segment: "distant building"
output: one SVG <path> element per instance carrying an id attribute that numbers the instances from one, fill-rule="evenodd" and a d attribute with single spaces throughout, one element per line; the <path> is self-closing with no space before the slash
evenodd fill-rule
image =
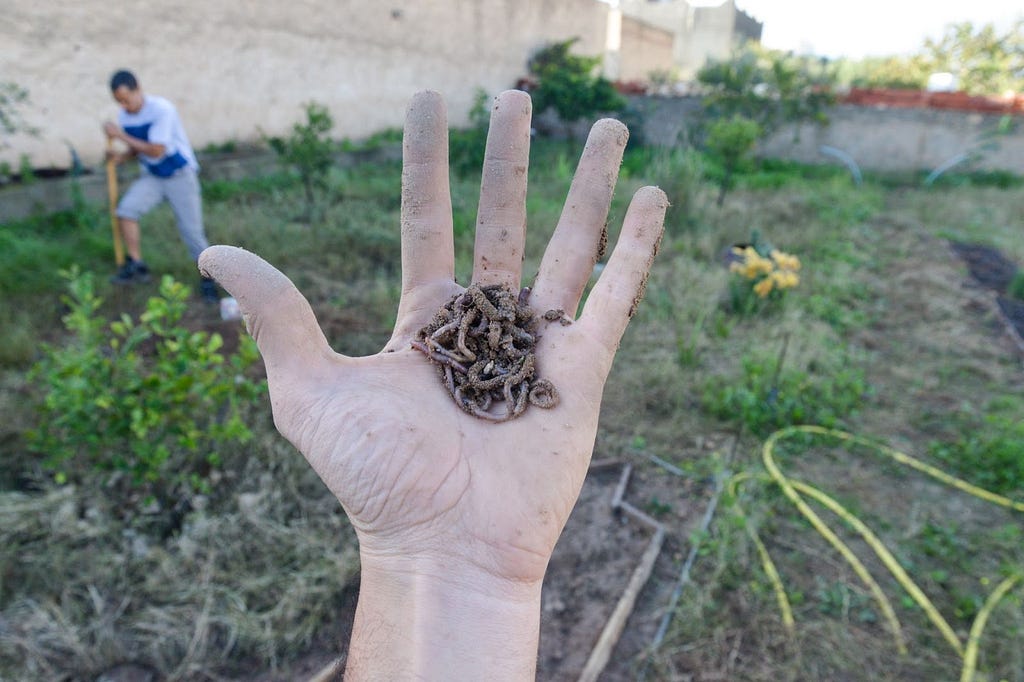
<path id="1" fill-rule="evenodd" d="M 692 80 L 709 59 L 725 59 L 746 42 L 760 42 L 763 23 L 737 8 L 734 0 L 725 0 L 721 5 L 713 7 L 699 7 L 691 5 L 685 0 L 619 0 L 618 8 L 624 19 L 630 18 L 673 34 L 672 54 L 673 65 L 682 79 Z"/>
<path id="2" fill-rule="evenodd" d="M 605 75 L 619 81 L 648 81 L 652 73 L 675 71 L 690 79 L 709 57 L 725 57 L 743 41 L 760 39 L 761 24 L 737 9 L 732 0 L 714 8 L 695 8 L 685 1 L 620 0 L 619 8 L 597 0 L 476 0 L 452 2 L 336 0 L 293 3 L 191 0 L 154 4 L 150 13 L 128 12 L 108 0 L 47 1 L 10 0 L 0 27 L 0 75 L 29 90 L 30 100 L 21 110 L 27 124 L 41 131 L 38 135 L 18 134 L 0 139 L 0 160 L 16 168 L 23 158 L 37 168 L 69 166 L 69 143 L 86 166 L 101 162 L 106 146 L 100 123 L 118 113 L 106 81 L 115 69 L 130 68 L 140 77 L 144 92 L 168 96 L 175 103 L 197 148 L 229 141 L 246 142 L 287 133 L 302 114 L 302 102 L 317 101 L 330 109 L 338 134 L 355 140 L 383 129 L 401 126 L 408 97 L 418 89 L 431 88 L 444 94 L 452 126 L 465 126 L 479 88 L 493 95 L 524 77 L 529 56 L 552 42 L 576 39 L 572 49 L 582 55 L 603 55 Z M 159 50 L 151 40 L 123 41 L 123 35 L 144 35 L 154 22 L 160 25 Z"/>

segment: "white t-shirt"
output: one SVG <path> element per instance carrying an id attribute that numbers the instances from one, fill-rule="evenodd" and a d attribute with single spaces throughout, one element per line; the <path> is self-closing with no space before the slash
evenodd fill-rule
<path id="1" fill-rule="evenodd" d="M 142 108 L 136 113 L 130 113 L 122 109 L 119 113 L 118 120 L 120 125 L 127 134 L 154 144 L 159 144 L 165 147 L 165 154 L 160 157 L 152 157 L 141 154 L 137 156 L 145 170 L 159 177 L 169 177 L 183 167 L 187 166 L 198 172 L 199 168 L 194 152 L 175 108 L 167 99 L 157 96 L 145 95 Z"/>

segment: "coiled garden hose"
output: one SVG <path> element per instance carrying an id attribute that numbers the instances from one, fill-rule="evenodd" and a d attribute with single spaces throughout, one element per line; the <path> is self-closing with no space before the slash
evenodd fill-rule
<path id="1" fill-rule="evenodd" d="M 966 642 L 962 642 L 947 621 L 878 537 L 855 515 L 825 493 L 808 484 L 788 478 L 776 463 L 774 449 L 779 441 L 802 434 L 816 435 L 856 443 L 877 451 L 899 463 L 919 471 L 941 482 L 987 502 L 1024 513 L 1024 502 L 1019 502 L 976 486 L 892 448 L 844 431 L 809 425 L 784 428 L 771 434 L 762 447 L 762 458 L 768 475 L 738 474 L 730 479 L 727 488 L 740 514 L 744 514 L 738 502 L 738 489 L 740 484 L 756 479 L 774 482 L 810 523 L 843 557 L 868 588 L 889 625 L 898 651 L 906 655 L 907 650 L 900 623 L 889 600 L 868 570 L 852 551 L 805 501 L 804 496 L 817 502 L 831 511 L 844 521 L 864 540 L 895 579 L 907 592 L 962 660 L 961 682 L 971 682 L 975 675 L 980 639 L 989 616 L 1002 599 L 1024 579 L 1024 574 L 1016 573 L 1002 580 L 989 596 L 975 617 Z M 751 526 L 746 524 L 747 531 L 755 545 L 764 570 L 774 590 L 785 628 L 792 635 L 795 625 L 795 619 L 779 573 L 766 547 Z"/>

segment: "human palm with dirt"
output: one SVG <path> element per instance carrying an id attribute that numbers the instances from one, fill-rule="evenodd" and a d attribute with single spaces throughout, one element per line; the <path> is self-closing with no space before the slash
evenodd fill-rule
<path id="1" fill-rule="evenodd" d="M 413 346 L 418 334 L 463 288 L 455 282 L 445 107 L 436 93 L 419 93 L 409 108 L 405 129 L 402 201 L 402 293 L 394 334 L 381 353 L 358 359 L 332 352 L 306 300 L 283 274 L 251 253 L 220 245 L 203 252 L 199 266 L 237 298 L 266 362 L 274 419 L 279 430 L 301 451 L 348 513 L 360 541 L 361 581 L 345 679 L 532 679 L 535 673 L 540 617 L 541 584 L 553 548 L 581 489 L 594 445 L 602 391 L 617 345 L 641 294 L 660 238 L 667 202 L 661 190 L 645 187 L 634 195 L 616 248 L 577 319 L 575 313 L 605 239 L 604 226 L 627 135 L 623 124 L 608 119 L 594 125 L 556 230 L 549 244 L 527 303 L 536 311 L 563 311 L 571 323 L 540 323 L 535 349 L 537 372 L 557 387 L 559 403 L 551 409 L 530 408 L 516 418 L 499 424 L 474 417 L 455 404 L 428 358 Z M 531 114 L 529 96 L 512 90 L 496 98 L 487 142 L 477 225 L 472 283 L 519 290 L 525 235 L 525 205 Z"/>

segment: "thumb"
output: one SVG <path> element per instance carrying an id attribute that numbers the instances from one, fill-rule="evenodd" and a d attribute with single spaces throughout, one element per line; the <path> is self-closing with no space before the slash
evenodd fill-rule
<path id="1" fill-rule="evenodd" d="M 304 379 L 322 375 L 323 363 L 335 355 L 328 343 L 307 300 L 284 274 L 255 254 L 236 247 L 216 245 L 201 252 L 198 263 L 201 274 L 214 279 L 238 301 L 247 329 L 254 339 L 264 359 L 270 381 Z"/>

